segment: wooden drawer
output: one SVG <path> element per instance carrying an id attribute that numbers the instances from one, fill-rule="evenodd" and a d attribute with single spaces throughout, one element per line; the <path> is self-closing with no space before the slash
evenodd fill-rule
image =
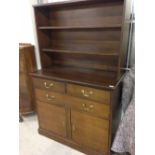
<path id="1" fill-rule="evenodd" d="M 110 101 L 110 92 L 102 90 L 92 88 L 88 87 L 81 86 L 72 84 L 68 84 L 67 87 L 67 93 L 71 95 L 87 99 L 97 101 L 103 103 L 108 103 L 109 105 Z"/>
<path id="2" fill-rule="evenodd" d="M 64 105 L 64 95 L 61 95 L 61 94 L 49 91 L 47 91 L 39 89 L 35 89 L 35 96 L 37 100 L 44 102 L 53 104 L 57 104 Z"/>
<path id="3" fill-rule="evenodd" d="M 46 90 L 50 91 L 54 91 L 64 93 L 65 91 L 65 84 L 63 83 L 50 80 L 35 78 L 33 80 L 34 87 L 37 88 Z"/>
<path id="4" fill-rule="evenodd" d="M 69 104 L 69 105 L 72 109 L 76 109 L 87 113 L 95 115 L 95 116 L 104 118 L 109 119 L 110 113 L 110 106 L 107 104 L 103 104 L 88 100 L 86 100 L 75 97 L 68 96 L 68 98 L 66 100 L 67 104 Z"/>

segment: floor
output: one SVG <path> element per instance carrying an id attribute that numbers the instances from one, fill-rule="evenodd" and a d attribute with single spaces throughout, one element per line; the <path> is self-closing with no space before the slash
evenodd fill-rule
<path id="1" fill-rule="evenodd" d="M 33 115 L 29 116 L 23 117 L 24 121 L 19 124 L 19 143 L 19 147 L 20 155 L 84 155 L 84 154 L 77 151 L 66 146 L 56 142 L 50 139 L 40 135 L 37 130 L 38 128 L 37 118 L 36 115 Z"/>
<path id="2" fill-rule="evenodd" d="M 23 117 L 24 121 L 20 123 L 19 124 L 19 149 L 20 155 L 86 155 L 84 154 L 59 143 L 39 134 L 38 133 L 38 129 L 37 116 L 35 115 L 31 115 L 29 116 Z"/>

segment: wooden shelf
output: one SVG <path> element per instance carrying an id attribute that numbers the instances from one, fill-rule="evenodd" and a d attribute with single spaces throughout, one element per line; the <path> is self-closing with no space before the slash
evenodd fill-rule
<path id="1" fill-rule="evenodd" d="M 47 3 L 37 4 L 33 5 L 34 8 L 44 8 L 45 7 L 46 8 L 51 7 L 55 8 L 53 7 L 60 7 L 61 6 L 62 7 L 68 5 L 66 6 L 70 5 L 73 6 L 73 5 L 77 6 L 83 4 L 89 4 L 87 3 L 92 4 L 93 4 L 97 2 L 99 3 L 101 2 L 105 2 L 109 1 L 107 2 L 111 1 L 112 2 L 116 0 L 94 0 L 96 1 L 92 0 L 75 0 L 73 1 L 65 1 L 51 2 Z M 118 0 L 121 1 L 123 0 Z"/>
<path id="2" fill-rule="evenodd" d="M 117 80 L 116 77 L 116 72 L 112 72 L 100 70 L 86 69 L 84 69 L 76 67 L 62 66 L 58 65 L 54 65 L 37 71 L 30 74 L 36 77 L 39 77 L 48 79 L 55 80 L 63 82 L 67 82 L 79 84 L 87 86 L 95 87 L 100 88 L 114 89 L 117 85 L 120 80 Z"/>
<path id="3" fill-rule="evenodd" d="M 47 52 L 60 53 L 64 53 L 79 54 L 83 54 L 94 55 L 109 56 L 119 56 L 119 54 L 117 53 L 110 53 L 106 52 L 108 53 L 95 52 L 91 52 L 85 51 L 87 52 L 83 51 L 85 52 L 79 51 L 75 51 L 65 50 L 55 49 L 47 48 L 43 48 L 42 51 Z"/>
<path id="4" fill-rule="evenodd" d="M 56 29 L 54 30 L 65 29 L 97 29 L 112 28 L 121 28 L 122 25 L 120 24 L 106 24 L 108 25 L 98 26 L 39 26 L 38 29 L 45 30 L 51 30 L 54 29 L 52 30 Z"/>

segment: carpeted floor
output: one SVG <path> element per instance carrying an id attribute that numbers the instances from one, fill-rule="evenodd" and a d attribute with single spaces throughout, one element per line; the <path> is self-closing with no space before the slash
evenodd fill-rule
<path id="1" fill-rule="evenodd" d="M 86 155 L 84 154 L 59 143 L 56 142 L 39 134 L 38 133 L 38 127 L 37 116 L 35 115 L 31 115 L 29 116 L 23 117 L 24 121 L 20 123 L 19 124 L 19 149 L 20 155 Z M 115 155 L 117 154 L 112 154 Z"/>

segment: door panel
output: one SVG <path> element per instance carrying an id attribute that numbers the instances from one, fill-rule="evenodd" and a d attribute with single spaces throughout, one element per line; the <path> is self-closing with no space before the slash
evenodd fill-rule
<path id="1" fill-rule="evenodd" d="M 71 114 L 72 132 L 72 137 L 73 141 L 85 147 L 91 148 L 97 151 L 102 152 L 107 152 L 108 148 L 108 135 L 109 125 L 109 121 L 95 117 L 92 116 L 84 113 L 73 110 L 72 110 Z"/>
<path id="2" fill-rule="evenodd" d="M 63 107 L 58 106 L 49 104 L 47 103 L 41 102 L 37 102 L 37 107 L 39 118 L 40 126 L 41 128 L 52 132 L 64 137 L 66 137 L 66 115 L 65 108 Z"/>

